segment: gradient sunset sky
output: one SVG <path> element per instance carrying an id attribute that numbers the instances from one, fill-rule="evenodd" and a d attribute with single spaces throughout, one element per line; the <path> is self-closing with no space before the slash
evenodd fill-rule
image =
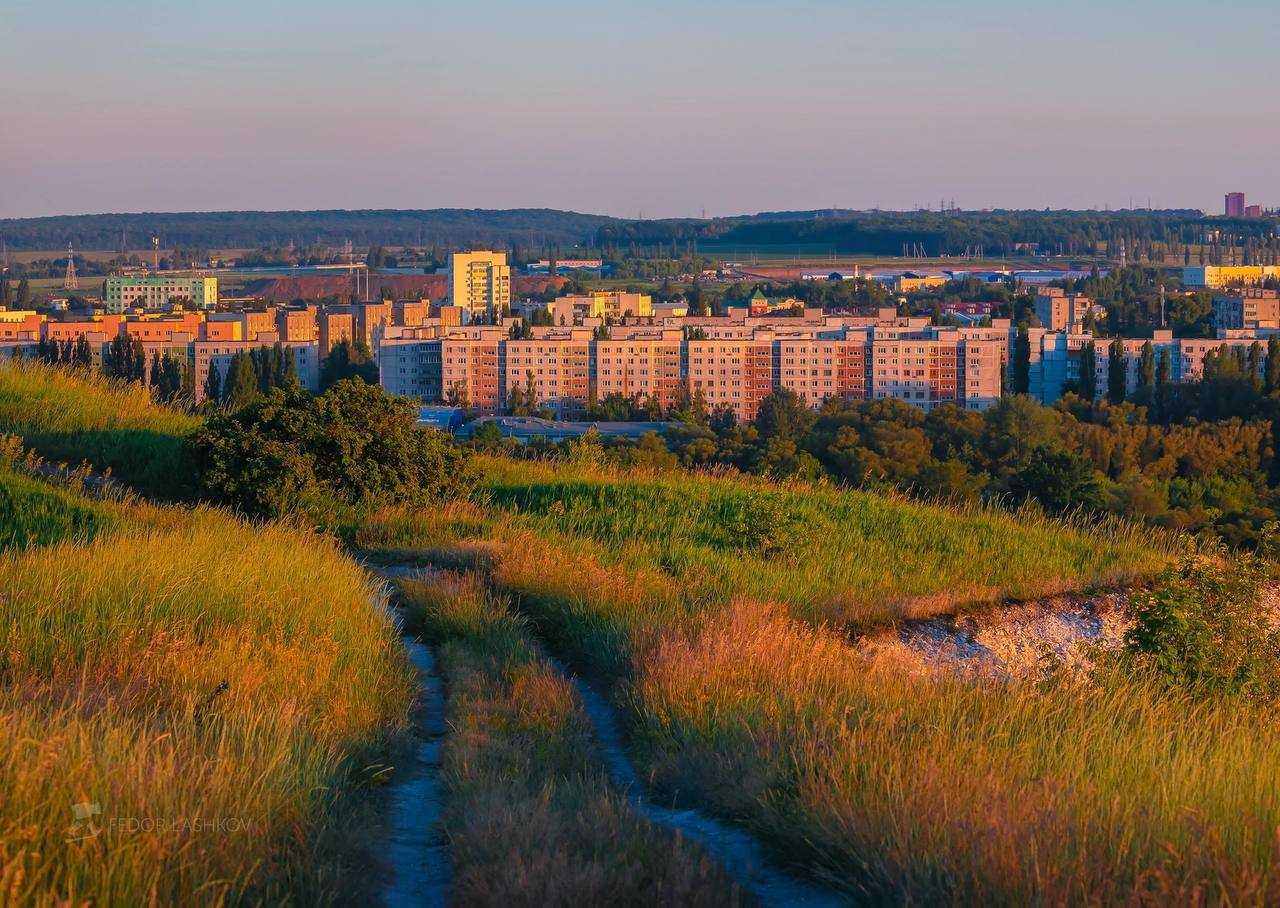
<path id="1" fill-rule="evenodd" d="M 4 107 L 0 140 L 0 217 L 115 211 L 330 208 L 553 207 L 631 217 L 716 215 L 814 207 L 907 208 L 953 200 L 962 207 L 1186 207 L 1220 212 L 1224 191 L 1245 190 L 1251 202 L 1280 206 L 1279 9 L 1273 0 L 1228 0 L 1212 5 L 1184 0 L 1017 0 L 767 3 L 756 0 L 438 3 L 403 0 L 181 3 L 152 0 L 10 0 L 0 14 Z"/>

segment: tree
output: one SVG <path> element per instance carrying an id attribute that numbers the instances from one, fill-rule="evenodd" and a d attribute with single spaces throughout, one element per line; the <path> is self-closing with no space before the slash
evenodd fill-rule
<path id="1" fill-rule="evenodd" d="M 1262 594 L 1270 571 L 1260 559 L 1248 554 L 1233 558 L 1209 559 L 1186 558 L 1180 565 L 1167 569 L 1150 592 L 1135 593 L 1132 601 L 1135 623 L 1126 636 L 1120 665 L 1150 672 L 1169 685 L 1202 696 L 1225 696 L 1268 701 L 1280 696 L 1280 633 L 1272 625 Z"/>
<path id="2" fill-rule="evenodd" d="M 1262 357 L 1262 349 L 1260 343 L 1255 340 L 1249 347 L 1247 355 L 1249 384 L 1260 393 L 1264 387 L 1264 381 Z"/>
<path id="3" fill-rule="evenodd" d="M 77 339 L 73 359 L 74 364 L 83 368 L 88 369 L 92 364 L 92 351 L 87 338 L 84 334 L 80 334 Z"/>
<path id="4" fill-rule="evenodd" d="M 18 284 L 15 302 L 16 309 L 24 309 L 28 308 L 31 302 L 31 292 L 28 278 L 22 277 Z"/>
<path id="5" fill-rule="evenodd" d="M 1012 390 L 1013 394 L 1028 394 L 1030 389 L 1030 359 L 1031 347 L 1028 329 L 1024 326 L 1019 326 L 1016 337 L 1013 358 Z"/>
<path id="6" fill-rule="evenodd" d="M 1101 490 L 1090 462 L 1059 447 L 1039 446 L 1033 451 L 1027 465 L 1010 477 L 1009 490 L 1015 501 L 1030 497 L 1036 499 L 1049 513 L 1058 514 L 1078 508 L 1101 510 L 1103 506 Z"/>
<path id="7" fill-rule="evenodd" d="M 222 398 L 220 374 L 216 364 L 209 362 L 208 373 L 203 390 L 203 399 L 208 406 L 219 406 Z"/>
<path id="8" fill-rule="evenodd" d="M 1082 398 L 1091 404 L 1096 401 L 1098 389 L 1097 384 L 1097 358 L 1096 347 L 1094 341 L 1088 341 L 1081 350 L 1080 364 L 1079 392 Z"/>
<path id="9" fill-rule="evenodd" d="M 466 456 L 446 435 L 416 427 L 417 410 L 409 399 L 387 396 L 379 387 L 348 379 L 316 397 L 299 388 L 275 389 L 238 410 L 215 414 L 191 436 L 190 447 L 200 481 L 200 497 L 256 517 L 274 517 L 298 511 L 327 511 L 334 502 L 349 505 L 424 505 L 465 495 L 474 484 L 475 476 Z"/>
<path id="10" fill-rule="evenodd" d="M 1108 385 L 1107 394 L 1109 402 L 1116 404 L 1123 403 L 1126 397 L 1127 373 L 1127 363 L 1123 341 L 1119 338 L 1115 338 L 1109 346 L 1108 357 Z"/>
<path id="11" fill-rule="evenodd" d="M 1138 405 L 1149 408 L 1153 405 L 1155 398 L 1155 357 L 1154 348 L 1151 341 L 1146 341 L 1141 349 L 1139 363 L 1139 375 L 1134 400 Z"/>
<path id="12" fill-rule="evenodd" d="M 532 370 L 526 370 L 525 384 L 523 389 L 518 385 L 509 391 L 507 411 L 509 415 L 521 417 L 535 416 L 540 412 L 536 379 Z"/>
<path id="13" fill-rule="evenodd" d="M 817 414 L 790 388 L 778 388 L 761 400 L 757 414 L 755 425 L 761 439 L 767 442 L 774 439 L 796 443 L 811 429 L 817 420 Z"/>
<path id="14" fill-rule="evenodd" d="M 222 401 L 224 408 L 231 411 L 237 410 L 251 403 L 259 395 L 259 381 L 253 357 L 250 353 L 240 351 L 233 355 L 228 366 L 227 375 L 223 390 Z"/>
<path id="15" fill-rule="evenodd" d="M 476 427 L 470 437 L 471 444 L 475 447 L 482 450 L 491 450 L 501 447 L 504 441 L 505 437 L 500 427 L 492 420 L 485 420 Z"/>
<path id="16" fill-rule="evenodd" d="M 358 379 L 368 384 L 378 384 L 379 379 L 378 368 L 363 338 L 359 338 L 353 343 L 344 339 L 332 347 L 331 351 L 321 364 L 320 375 L 320 388 L 322 392 L 340 381 L 351 379 Z"/>
<path id="17" fill-rule="evenodd" d="M 983 414 L 982 449 L 993 467 L 1000 471 L 1016 471 L 1026 466 L 1036 448 L 1061 446 L 1059 414 L 1053 410 L 1041 406 L 1027 396 L 1011 396 L 1002 398 Z"/>
<path id="18" fill-rule="evenodd" d="M 1264 388 L 1265 392 L 1270 395 L 1280 391 L 1280 335 L 1272 335 L 1268 339 L 1267 353 L 1266 358 Z"/>
<path id="19" fill-rule="evenodd" d="M 707 312 L 707 304 L 703 287 L 701 282 L 696 276 L 689 290 L 685 296 L 688 309 L 688 315 L 694 317 L 704 317 Z"/>
<path id="20" fill-rule="evenodd" d="M 1160 419 L 1167 419 L 1173 403 L 1172 357 L 1168 348 L 1162 348 L 1159 354 L 1156 371 L 1156 408 Z"/>
<path id="21" fill-rule="evenodd" d="M 459 408 L 465 411 L 470 409 L 469 393 L 465 382 L 460 380 L 452 383 L 445 395 L 445 401 L 448 406 Z"/>

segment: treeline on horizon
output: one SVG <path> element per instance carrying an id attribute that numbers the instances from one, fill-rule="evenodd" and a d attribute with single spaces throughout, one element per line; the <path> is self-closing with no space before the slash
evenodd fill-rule
<path id="1" fill-rule="evenodd" d="M 609 259 L 632 255 L 679 255 L 698 243 L 720 247 L 819 246 L 838 254 L 902 255 L 904 247 L 932 256 L 981 251 L 986 256 L 1012 256 L 1022 244 L 1038 244 L 1041 252 L 1075 256 L 1112 254 L 1122 238 L 1131 257 L 1154 245 L 1171 254 L 1205 241 L 1206 231 L 1220 231 L 1231 245 L 1271 242 L 1278 232 L 1276 218 L 1234 219 L 1208 216 L 1197 210 L 931 212 L 853 211 L 770 212 L 722 218 L 627 221 L 604 216 L 546 209 L 434 209 L 408 210 L 147 213 L 79 215 L 0 220 L 0 236 L 12 250 L 62 249 L 70 241 L 79 249 L 119 250 L 145 248 L 156 234 L 166 248 L 218 249 L 324 245 L 401 246 L 460 248 L 475 246 L 553 250 L 582 246 L 599 250 Z"/>
<path id="2" fill-rule="evenodd" d="M 1276 218 L 1234 219 L 1207 217 L 1199 210 L 1123 211 L 1023 211 L 1001 210 L 986 212 L 814 212 L 801 219 L 785 212 L 740 218 L 613 222 L 600 226 L 596 243 L 604 248 L 650 247 L 682 248 L 695 244 L 751 249 L 766 246 L 825 247 L 834 253 L 898 256 L 905 252 L 930 256 L 954 256 L 980 252 L 987 257 L 1015 255 L 1023 244 L 1036 244 L 1042 253 L 1073 256 L 1102 256 L 1115 253 L 1123 239 L 1130 259 L 1155 246 L 1169 255 L 1206 242 L 1206 232 L 1219 231 L 1228 245 L 1273 242 L 1276 232 Z"/>
<path id="3" fill-rule="evenodd" d="M 127 249 L 149 248 L 152 236 L 159 236 L 164 247 L 219 249 L 343 244 L 349 239 L 357 248 L 375 245 L 476 245 L 569 246 L 588 241 L 609 217 L 546 209 L 435 209 L 427 210 L 375 210 L 253 211 L 69 215 L 22 219 L 0 219 L 0 235 L 11 250 L 61 250 L 70 241 L 79 250 L 121 250 L 122 235 Z"/>

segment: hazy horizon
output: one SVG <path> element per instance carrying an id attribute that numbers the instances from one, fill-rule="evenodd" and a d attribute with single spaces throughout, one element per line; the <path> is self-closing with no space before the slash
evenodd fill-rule
<path id="1" fill-rule="evenodd" d="M 498 0 L 480 18 L 460 5 L 373 0 L 356 9 L 329 1 L 264 5 L 231 0 L 215 7 L 176 10 L 155 0 L 125 0 L 108 8 L 75 0 L 52 0 L 11 11 L 10 70 L 23 75 L 20 91 L 10 91 L 5 141 L 0 144 L 0 218 L 96 213 L 467 208 L 549 208 L 632 218 L 723 216 L 778 210 L 937 208 L 942 199 L 966 209 L 1196 208 L 1220 214 L 1225 191 L 1244 191 L 1251 203 L 1280 206 L 1280 180 L 1271 161 L 1280 131 L 1271 110 L 1272 55 L 1280 19 L 1262 0 L 1230 0 L 1208 15 L 1198 4 L 1141 0 L 1123 7 L 1086 0 L 1061 13 L 1000 0 L 955 17 L 940 0 L 906 0 L 893 6 L 800 1 L 781 13 L 770 3 L 708 0 L 694 9 L 668 0 L 610 9 L 572 0 L 529 5 Z"/>

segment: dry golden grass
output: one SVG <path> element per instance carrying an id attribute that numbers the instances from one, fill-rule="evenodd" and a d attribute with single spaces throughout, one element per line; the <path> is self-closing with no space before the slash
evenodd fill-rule
<path id="1" fill-rule="evenodd" d="M 221 512 L 148 509 L 147 516 L 93 539 L 0 554 L 3 626 L 0 632 L 0 816 L 0 905 L 266 904 L 354 900 L 368 885 L 368 802 L 360 797 L 389 736 L 404 722 L 412 696 L 412 677 L 364 572 L 322 538 L 279 526 L 250 526 Z"/>
<path id="2" fill-rule="evenodd" d="M 817 871 L 876 901 L 1019 905 L 1037 902 L 1269 904 L 1280 898 L 1280 793 L 1270 781 L 1280 769 L 1280 742 L 1271 716 L 1171 699 L 1130 680 L 1107 678 L 1094 684 L 1039 687 L 941 675 L 926 679 L 891 662 L 861 658 L 840 635 L 799 624 L 768 605 L 744 603 L 721 613 L 695 634 L 673 634 L 638 660 L 635 672 L 636 743 L 664 787 L 744 818 L 767 839 L 803 858 Z"/>

